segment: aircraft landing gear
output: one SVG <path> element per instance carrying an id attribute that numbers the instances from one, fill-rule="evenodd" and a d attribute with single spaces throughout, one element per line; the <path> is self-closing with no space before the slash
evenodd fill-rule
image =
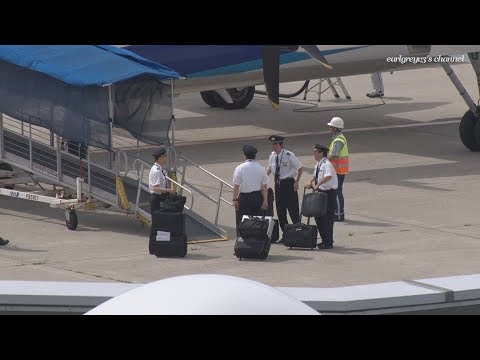
<path id="1" fill-rule="evenodd" d="M 71 209 L 69 210 L 65 210 L 65 214 L 66 226 L 69 230 L 76 230 L 76 229 L 78 225 L 78 217 L 75 211 L 76 210 Z"/>
<path id="2" fill-rule="evenodd" d="M 480 122 L 470 109 L 463 116 L 459 126 L 459 130 L 460 138 L 465 147 L 472 151 L 480 151 Z M 480 111 L 479 107 L 477 111 Z"/>
<path id="3" fill-rule="evenodd" d="M 448 63 L 444 62 L 441 65 L 463 99 L 469 108 L 469 109 L 462 117 L 459 127 L 459 132 L 460 138 L 465 147 L 472 151 L 480 151 L 480 107 L 477 106 L 468 93 Z M 480 71 L 479 52 L 468 54 L 472 66 L 477 76 L 477 83 L 480 91 Z"/>
<path id="4" fill-rule="evenodd" d="M 228 103 L 214 90 L 210 91 L 206 91 L 200 92 L 203 101 L 208 105 L 212 107 L 220 107 L 229 110 L 242 109 L 249 105 L 253 98 L 255 93 L 255 87 L 253 86 L 251 87 L 226 89 L 231 98 L 234 103 Z"/>

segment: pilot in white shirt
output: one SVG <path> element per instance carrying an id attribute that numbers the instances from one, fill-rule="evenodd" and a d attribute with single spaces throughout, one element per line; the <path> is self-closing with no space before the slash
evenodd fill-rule
<path id="1" fill-rule="evenodd" d="M 325 215 L 320 217 L 315 217 L 316 224 L 322 241 L 318 246 L 320 250 L 333 248 L 333 230 L 335 215 L 336 189 L 338 185 L 338 181 L 336 171 L 331 163 L 327 158 L 329 148 L 319 144 L 315 144 L 314 149 L 314 156 L 317 163 L 314 169 L 313 175 L 309 182 L 305 186 L 305 188 L 313 188 L 314 191 L 319 191 L 325 193 L 327 196 L 327 211 Z"/>
<path id="2" fill-rule="evenodd" d="M 233 179 L 234 188 L 233 193 L 233 202 L 236 212 L 236 217 L 237 235 L 238 233 L 238 227 L 242 219 L 243 215 L 261 215 L 262 211 L 266 211 L 268 206 L 267 197 L 267 186 L 269 179 L 263 166 L 257 163 L 255 160 L 257 149 L 250 145 L 243 145 L 243 151 L 245 162 L 236 167 L 234 172 Z"/>
<path id="3" fill-rule="evenodd" d="M 170 188 L 169 183 L 166 177 L 166 170 L 162 167 L 166 165 L 168 159 L 167 154 L 166 148 L 162 146 L 154 151 L 152 154 L 155 160 L 155 163 L 152 167 L 149 174 L 149 188 L 151 195 L 151 213 L 153 214 L 154 211 L 160 209 L 160 202 L 165 200 L 169 193 L 174 194 L 175 190 Z"/>
<path id="4" fill-rule="evenodd" d="M 288 222 L 287 217 L 287 210 L 293 223 L 300 223 L 298 191 L 299 183 L 303 170 L 303 166 L 294 153 L 283 148 L 284 137 L 277 135 L 268 137 L 272 144 L 273 151 L 269 157 L 267 169 L 267 174 L 273 173 L 275 181 L 275 199 L 277 214 L 280 226 L 283 231 Z M 283 242 L 283 238 L 279 242 Z"/>

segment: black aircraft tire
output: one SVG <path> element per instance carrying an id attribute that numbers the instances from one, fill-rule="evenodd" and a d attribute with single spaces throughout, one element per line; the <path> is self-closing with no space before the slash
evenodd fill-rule
<path id="1" fill-rule="evenodd" d="M 219 106 L 214 96 L 214 91 L 203 91 L 201 92 L 200 93 L 201 97 L 204 102 L 211 107 L 217 107 Z"/>
<path id="2" fill-rule="evenodd" d="M 249 87 L 238 89 L 237 88 L 227 89 L 227 91 L 230 95 L 234 103 L 227 103 L 219 94 L 214 91 L 205 91 L 200 93 L 203 101 L 208 105 L 212 107 L 220 107 L 227 110 L 231 110 L 242 109 L 248 106 L 252 100 L 254 96 L 255 92 L 255 87 L 251 86 L 253 87 Z"/>
<path id="3" fill-rule="evenodd" d="M 480 121 L 477 121 L 474 127 L 474 136 L 475 142 L 477 145 L 480 144 Z"/>
<path id="4" fill-rule="evenodd" d="M 226 103 L 222 107 L 227 110 L 231 110 L 242 109 L 248 106 L 252 100 L 254 96 L 255 92 L 255 88 L 254 86 L 248 87 L 240 89 L 241 90 L 235 89 L 227 89 L 232 98 L 234 102 L 230 104 L 225 102 Z"/>
<path id="5" fill-rule="evenodd" d="M 70 220 L 66 220 L 66 227 L 70 230 L 76 230 L 76 229 L 78 225 L 78 217 L 75 212 L 76 211 L 70 211 L 69 216 Z"/>
<path id="6" fill-rule="evenodd" d="M 465 147 L 472 151 L 480 151 L 480 143 L 476 139 L 476 132 L 480 132 L 477 119 L 473 113 L 470 110 L 465 113 L 460 122 L 459 129 L 460 138 Z"/>

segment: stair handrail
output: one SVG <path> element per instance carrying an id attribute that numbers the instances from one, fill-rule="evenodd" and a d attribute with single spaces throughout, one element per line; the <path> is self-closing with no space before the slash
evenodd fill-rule
<path id="1" fill-rule="evenodd" d="M 228 183 L 201 166 L 197 164 L 190 159 L 179 153 L 177 156 L 177 160 L 184 160 L 183 168 L 183 172 L 179 172 L 182 174 L 182 184 L 186 183 L 185 176 L 186 168 L 186 164 L 188 163 L 220 182 L 220 187 L 218 197 L 214 198 L 207 194 L 203 192 L 199 189 L 190 184 L 190 187 L 194 189 L 199 193 L 209 200 L 216 204 L 216 209 L 214 221 L 214 225 L 218 227 L 218 222 L 220 207 L 222 201 L 226 203 L 231 206 L 234 204 L 223 197 L 224 185 L 232 190 L 233 190 L 233 186 Z"/>

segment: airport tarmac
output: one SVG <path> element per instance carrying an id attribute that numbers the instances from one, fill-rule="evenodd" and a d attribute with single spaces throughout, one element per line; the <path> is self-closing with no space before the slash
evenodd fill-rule
<path id="1" fill-rule="evenodd" d="M 351 158 L 351 169 L 344 186 L 346 222 L 334 224 L 335 249 L 329 250 L 291 250 L 274 243 L 266 261 L 238 260 L 233 254 L 233 240 L 189 245 L 187 257 L 182 259 L 160 259 L 148 254 L 148 231 L 136 219 L 79 212 L 78 231 L 68 231 L 65 226 L 63 211 L 50 208 L 44 204 L 0 196 L 0 236 L 11 241 L 9 245 L 0 248 L 0 280 L 79 281 L 145 283 L 177 275 L 204 273 L 235 275 L 282 287 L 329 287 L 480 273 L 480 223 L 476 199 L 480 199 L 480 180 L 479 153 L 472 153 L 463 146 L 458 135 L 459 119 L 468 109 L 442 68 L 384 73 L 385 105 L 378 99 L 369 99 L 364 95 L 372 89 L 369 75 L 342 78 L 353 100 L 334 100 L 331 93 L 325 92 L 318 107 L 307 109 L 316 103 L 317 94 L 310 92 L 308 104 L 299 100 L 283 101 L 279 112 L 273 111 L 264 96 L 256 96 L 248 108 L 237 111 L 227 111 L 206 106 L 197 94 L 184 94 L 176 99 L 175 139 L 178 151 L 231 184 L 233 169 L 242 161 L 241 147 L 247 142 L 258 148 L 257 160 L 264 165 L 271 150 L 267 135 L 282 134 L 288 137 L 284 147 L 294 152 L 305 166 L 302 184 L 310 177 L 314 164 L 313 143 L 330 143 L 326 124 L 332 116 L 340 116 L 345 120 Z M 453 68 L 476 102 L 479 98 L 475 75 L 470 65 L 458 65 Z M 233 234 L 235 212 L 227 205 L 222 205 L 219 224 Z M 214 191 L 215 183 L 192 170 L 189 179 L 202 189 Z M 281 85 L 281 92 L 294 92 L 301 84 Z M 200 201 L 194 205 L 208 216 L 215 214 Z M 141 151 L 147 161 L 150 148 Z"/>

